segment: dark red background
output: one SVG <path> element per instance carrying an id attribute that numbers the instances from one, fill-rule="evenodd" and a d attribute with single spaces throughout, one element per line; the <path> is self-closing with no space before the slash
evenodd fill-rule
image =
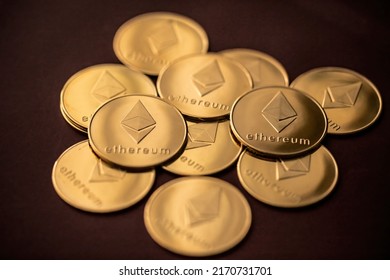
<path id="1" fill-rule="evenodd" d="M 143 209 L 148 196 L 136 205 L 121 212 L 101 215 L 82 212 L 67 205 L 55 193 L 51 180 L 51 172 L 54 162 L 63 151 L 87 136 L 76 131 L 64 121 L 59 108 L 59 96 L 62 87 L 69 77 L 83 68 L 99 63 L 119 63 L 112 49 L 112 41 L 117 28 L 125 21 L 141 13 L 156 11 L 168 11 L 182 14 L 196 20 L 208 33 L 211 52 L 235 47 L 252 48 L 272 55 L 284 65 L 292 81 L 300 74 L 315 67 L 334 66 L 350 68 L 368 77 L 381 90 L 384 106 L 383 113 L 375 125 L 360 133 L 347 136 L 327 136 L 324 143 L 338 161 L 340 175 L 336 190 L 327 198 L 318 204 L 300 209 L 280 209 L 265 205 L 248 195 L 240 185 L 234 167 L 215 175 L 236 185 L 248 199 L 253 212 L 253 224 L 247 237 L 236 248 L 211 258 L 220 259 L 386 259 L 390 258 L 389 225 L 390 196 L 388 156 L 389 98 L 389 15 L 382 2 L 378 1 L 224 1 L 203 0 L 197 1 L 0 1 L 0 80 L 1 146 L 0 154 L 1 170 L 0 205 L 0 259 L 185 259 L 160 247 L 148 236 L 143 223 Z M 175 176 L 158 168 L 158 175 L 153 190 Z"/>

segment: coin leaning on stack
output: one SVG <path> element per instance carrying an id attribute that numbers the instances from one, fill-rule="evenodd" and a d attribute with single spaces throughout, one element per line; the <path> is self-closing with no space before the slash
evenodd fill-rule
<path id="1" fill-rule="evenodd" d="M 113 42 L 114 52 L 123 64 L 103 64 L 91 66 L 76 73 L 64 84 L 60 99 L 60 110 L 65 120 L 74 128 L 88 134 L 88 140 L 75 144 L 60 155 L 53 167 L 52 179 L 55 190 L 66 203 L 85 211 L 104 213 L 121 210 L 138 202 L 148 194 L 158 173 L 154 169 L 159 166 L 165 170 L 186 177 L 178 178 L 158 187 L 147 201 L 144 211 L 145 226 L 152 239 L 161 246 L 175 253 L 191 256 L 209 256 L 226 251 L 238 244 L 249 231 L 252 219 L 249 203 L 238 188 L 222 180 L 208 176 L 219 172 L 236 163 L 238 178 L 244 189 L 257 200 L 272 206 L 288 208 L 310 205 L 326 197 L 336 186 L 338 175 L 337 163 L 329 150 L 321 144 L 328 133 L 343 134 L 362 130 L 372 124 L 379 116 L 382 106 L 380 93 L 368 79 L 351 70 L 331 67 L 315 69 L 301 75 L 290 86 L 287 72 L 280 62 L 269 55 L 256 50 L 234 49 L 208 53 L 208 37 L 203 28 L 191 19 L 174 13 L 160 12 L 140 15 L 124 23 L 115 34 Z M 158 75 L 156 87 L 147 75 Z"/>

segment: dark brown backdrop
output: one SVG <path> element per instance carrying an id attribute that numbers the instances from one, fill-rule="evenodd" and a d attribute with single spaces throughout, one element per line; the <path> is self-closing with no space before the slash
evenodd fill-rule
<path id="1" fill-rule="evenodd" d="M 87 137 L 69 126 L 60 115 L 59 96 L 62 87 L 68 78 L 81 69 L 98 63 L 119 63 L 112 50 L 112 41 L 117 28 L 125 21 L 139 14 L 154 11 L 167 11 L 179 13 L 192 18 L 201 24 L 208 33 L 211 52 L 237 47 L 252 48 L 268 53 L 282 62 L 289 74 L 291 82 L 300 74 L 314 67 L 335 66 L 350 68 L 368 77 L 381 90 L 384 106 L 383 114 L 374 126 L 361 133 L 343 137 L 327 136 L 324 143 L 334 155 L 339 165 L 340 177 L 336 189 L 327 199 L 313 206 L 294 210 L 279 209 L 262 204 L 247 194 L 240 185 L 234 167 L 215 175 L 236 185 L 247 197 L 253 212 L 253 224 L 248 236 L 235 248 L 214 258 L 225 259 L 388 259 L 390 255 L 389 229 L 390 197 L 388 158 L 389 92 L 389 15 L 380 1 L 254 1 L 246 0 L 234 1 L 212 0 L 190 1 L 68 1 L 0 1 L 0 92 L 1 134 L 0 151 L 1 175 L 0 198 L 0 259 L 179 259 L 184 258 L 159 247 L 148 235 L 143 224 L 143 210 L 147 197 L 135 206 L 121 212 L 103 215 L 86 213 L 70 207 L 57 196 L 52 186 L 51 172 L 54 161 L 65 149 Z M 153 190 L 175 176 L 160 169 Z"/>

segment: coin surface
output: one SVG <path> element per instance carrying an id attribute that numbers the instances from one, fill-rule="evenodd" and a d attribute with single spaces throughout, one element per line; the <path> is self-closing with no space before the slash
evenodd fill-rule
<path id="1" fill-rule="evenodd" d="M 371 125 L 379 116 L 382 109 L 382 102 L 380 94 L 374 84 L 365 77 L 349 69 L 334 67 L 325 67 L 313 69 L 300 75 L 291 83 L 291 87 L 302 90 L 314 97 L 323 106 L 328 118 L 328 133 L 333 134 L 345 134 L 357 132 Z"/>
<path id="2" fill-rule="evenodd" d="M 245 94 L 236 100 L 233 106 L 230 119 L 232 131 L 238 140 L 254 152 L 267 157 L 295 157 L 311 151 L 319 146 L 327 131 L 327 121 L 326 116 L 320 105 L 311 97 L 295 89 L 284 87 L 267 87 L 265 88 L 255 89 Z"/>
<path id="3" fill-rule="evenodd" d="M 109 165 L 103 161 L 94 154 L 88 144 L 87 140 L 78 143 L 72 146 L 62 153 L 53 166 L 52 177 L 54 188 L 58 195 L 66 202 L 74 207 L 85 211 L 102 213 L 116 211 L 129 207 L 142 199 L 150 191 L 155 179 L 155 173 L 154 169 L 142 172 L 131 172 Z"/>
<path id="4" fill-rule="evenodd" d="M 165 165 L 162 167 L 166 170 L 179 175 L 209 175 L 220 171 L 228 167 L 236 161 L 242 149 L 242 145 L 236 140 L 230 131 L 230 127 L 228 119 L 223 121 L 209 122 L 195 122 L 187 121 L 188 133 L 186 149 L 183 152 L 176 160 Z"/>
<path id="5" fill-rule="evenodd" d="M 130 69 L 123 65 L 117 64 L 100 64 L 88 67 L 76 73 L 68 79 L 61 92 L 60 103 L 61 109 L 66 120 L 73 126 L 79 127 L 81 131 L 86 132 L 89 124 L 90 119 L 94 111 L 103 103 L 112 98 L 125 95 L 136 94 L 142 94 L 146 95 L 157 96 L 157 92 L 154 84 L 150 78 L 143 74 Z"/>
<path id="6" fill-rule="evenodd" d="M 336 185 L 338 177 L 338 169 L 337 164 L 331 153 L 323 146 L 322 146 L 313 153 L 302 157 L 291 159 L 282 159 L 272 160 L 259 158 L 247 151 L 243 152 L 240 157 L 237 166 L 238 177 L 243 187 L 255 198 L 267 204 L 279 207 L 285 207 L 289 208 L 306 206 L 317 202 L 329 195 Z"/>
<path id="7" fill-rule="evenodd" d="M 142 168 L 154 166 L 161 164 L 170 159 L 174 156 L 181 150 L 185 143 L 187 135 L 187 128 L 184 118 L 176 108 L 156 97 L 137 95 L 129 95 L 111 99 L 98 108 L 92 117 L 88 131 L 89 141 L 92 148 L 97 155 L 107 161 L 122 166 L 130 168 Z"/>
<path id="8" fill-rule="evenodd" d="M 238 48 L 236 49 L 229 49 L 219 52 L 223 55 L 234 59 L 243 65 L 249 72 L 252 78 L 253 84 L 253 88 L 256 88 L 270 86 L 289 86 L 289 80 L 288 75 L 282 64 L 277 60 L 271 56 L 265 53 L 256 50 L 248 49 Z"/>
<path id="9" fill-rule="evenodd" d="M 176 60 L 167 67 L 162 70 L 157 81 L 157 87 L 158 93 L 162 98 L 176 107 L 186 116 L 198 119 L 215 119 L 228 117 L 232 105 L 235 99 L 252 88 L 252 81 L 248 71 L 239 63 L 231 59 L 215 53 L 210 53 L 206 54 L 190 56 Z"/>
<path id="10" fill-rule="evenodd" d="M 176 253 L 189 256 L 208 256 L 224 252 L 238 244 L 246 236 L 251 224 L 251 211 L 248 202 L 239 190 L 234 186 L 220 179 L 203 176 L 191 176 L 172 180 L 157 189 L 151 196 L 145 205 L 144 214 L 144 220 L 146 228 L 153 240 L 161 246 Z"/>
<path id="11" fill-rule="evenodd" d="M 208 49 L 208 38 L 206 33 L 202 27 L 195 21 L 187 17 L 173 13 L 163 12 L 155 12 L 142 14 L 131 19 L 124 23 L 117 31 L 114 37 L 113 46 L 115 54 L 121 62 L 130 67 L 151 75 L 158 75 L 161 69 L 172 61 L 180 57 L 193 54 L 206 53 Z"/>

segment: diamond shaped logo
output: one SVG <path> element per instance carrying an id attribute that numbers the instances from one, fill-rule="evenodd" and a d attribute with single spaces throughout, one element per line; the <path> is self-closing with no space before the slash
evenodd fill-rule
<path id="1" fill-rule="evenodd" d="M 148 40 L 150 48 L 155 55 L 159 55 L 163 53 L 170 48 L 175 45 L 179 42 L 177 34 L 175 25 L 175 23 L 171 21 L 167 21 L 167 22 L 161 24 L 158 29 L 154 30 L 148 37 Z"/>
<path id="2" fill-rule="evenodd" d="M 105 101 L 112 98 L 120 95 L 121 94 L 125 93 L 126 89 L 109 71 L 105 70 L 101 74 L 93 86 L 91 90 L 91 94 L 100 101 L 104 102 Z"/>
<path id="3" fill-rule="evenodd" d="M 281 160 L 276 162 L 276 178 L 277 180 L 281 180 L 295 177 L 305 175 L 310 171 L 310 166 L 311 156 L 309 155 L 307 156 L 296 159 L 290 160 Z"/>
<path id="4" fill-rule="evenodd" d="M 249 72 L 252 78 L 252 79 L 255 84 L 260 83 L 262 80 L 262 76 L 263 72 L 262 67 L 262 63 L 258 60 L 252 60 L 245 64 L 245 67 Z"/>
<path id="5" fill-rule="evenodd" d="M 122 126 L 125 130 L 137 144 L 142 140 L 156 127 L 156 123 L 150 114 L 140 100 L 139 100 L 121 122 Z"/>
<path id="6" fill-rule="evenodd" d="M 116 169 L 111 168 L 110 166 L 106 164 L 100 159 L 98 159 L 94 167 L 90 176 L 89 181 L 91 183 L 112 182 L 114 182 L 122 180 L 125 175 L 125 171 L 124 170 Z"/>
<path id="7" fill-rule="evenodd" d="M 324 92 L 324 96 L 322 104 L 322 107 L 326 109 L 335 108 L 341 108 L 352 107 L 355 103 L 362 85 L 361 81 L 349 84 L 338 86 L 331 87 L 327 87 Z"/>
<path id="8" fill-rule="evenodd" d="M 218 122 L 214 122 L 212 123 L 200 123 L 192 125 L 188 127 L 188 140 L 186 150 L 208 146 L 215 142 L 217 129 L 218 125 Z"/>
<path id="9" fill-rule="evenodd" d="M 297 114 L 282 92 L 280 90 L 264 108 L 263 107 L 262 113 L 264 117 L 278 133 L 279 133 L 289 125 L 297 118 Z"/>
<path id="10" fill-rule="evenodd" d="M 209 64 L 204 67 L 193 75 L 192 78 L 193 82 L 197 89 L 200 96 L 206 95 L 215 90 L 223 85 L 225 81 L 219 66 L 218 62 L 215 60 Z"/>
<path id="11" fill-rule="evenodd" d="M 209 221 L 217 217 L 219 213 L 219 207 L 220 201 L 221 191 L 218 187 L 217 189 L 213 189 L 206 192 L 200 194 L 194 197 L 187 202 L 185 208 L 185 221 L 188 226 L 198 225 L 207 221 Z"/>

